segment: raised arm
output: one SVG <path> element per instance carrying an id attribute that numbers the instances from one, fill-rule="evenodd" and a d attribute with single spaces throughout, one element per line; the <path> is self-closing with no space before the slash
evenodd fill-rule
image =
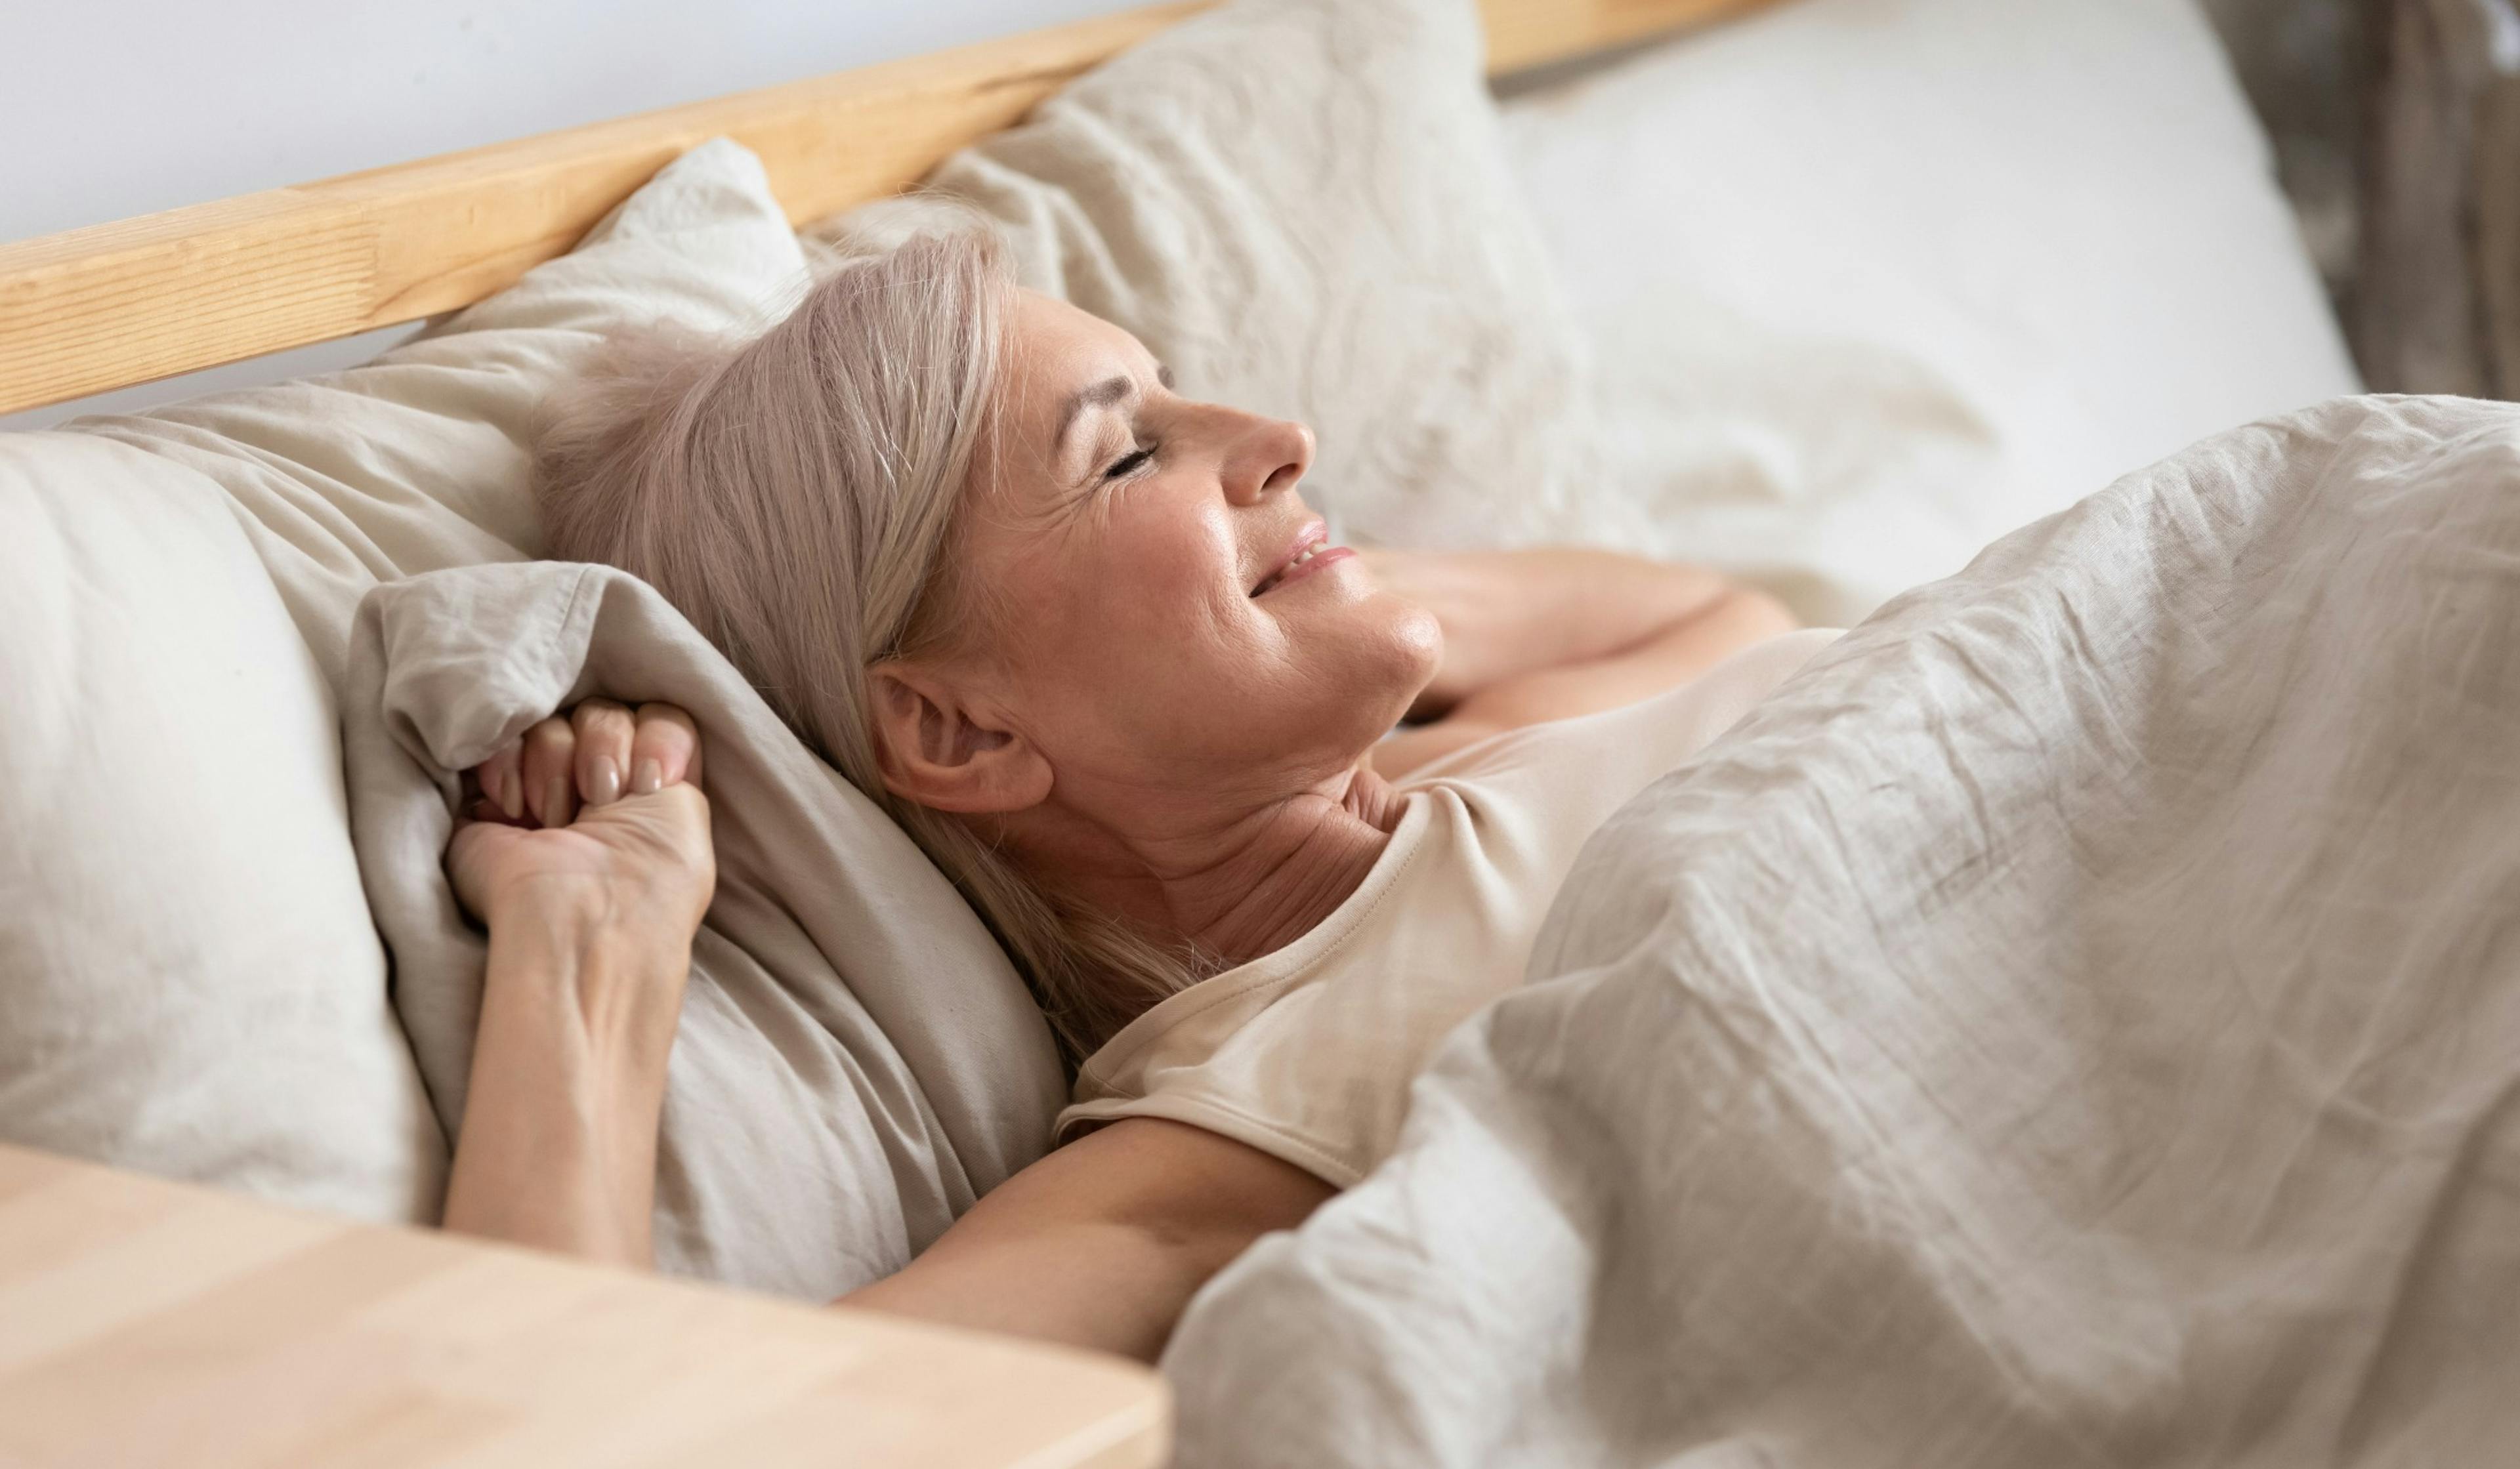
<path id="1" fill-rule="evenodd" d="M 695 933 L 715 882 L 697 734 L 687 715 L 659 704 L 636 710 L 596 699 L 542 725 L 468 778 L 469 805 L 446 861 L 460 900 L 490 931 L 483 1002 L 443 1217 L 447 1228 L 631 1266 L 649 1267 L 657 1118 Z"/>
<path id="2" fill-rule="evenodd" d="M 1707 568 L 1588 549 L 1545 548 L 1495 552 L 1429 552 L 1377 549 L 1362 553 L 1377 582 L 1435 614 L 1446 644 L 1439 670 L 1411 715 L 1418 720 L 1437 719 L 1480 691 L 1537 672 L 1596 661 L 1625 652 L 1690 619 L 1739 589 Z"/>
<path id="3" fill-rule="evenodd" d="M 548 721 L 467 778 L 476 792 L 447 859 L 460 898 L 490 931 L 484 1001 L 444 1216 L 447 1228 L 642 1269 L 650 1266 L 656 1130 L 693 938 L 714 884 L 697 734 L 679 710 L 590 701 L 568 718 Z M 1128 1119 L 1102 1129 L 1047 1157 L 990 1194 L 905 1271 L 852 1295 L 846 1304 L 1154 1358 L 1193 1291 L 1263 1232 L 1298 1224 L 1332 1191 L 1314 1177 L 1223 1135 L 1163 1120 Z"/>
<path id="4" fill-rule="evenodd" d="M 1446 639 L 1442 667 L 1412 716 L 1425 721 L 1383 741 L 1371 754 L 1374 770 L 1387 777 L 1402 775 L 1442 755 L 1507 730 L 1624 706 L 1684 684 L 1744 645 L 1796 628 L 1796 619 L 1774 598 L 1704 569 L 1602 552 L 1545 550 L 1490 553 L 1371 552 L 1370 565 L 1386 586 L 1434 611 Z"/>

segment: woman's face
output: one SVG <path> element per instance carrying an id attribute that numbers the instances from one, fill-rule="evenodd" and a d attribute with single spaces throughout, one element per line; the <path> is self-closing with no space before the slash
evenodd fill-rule
<path id="1" fill-rule="evenodd" d="M 998 409 L 981 450 L 962 537 L 966 678 L 977 708 L 1044 758 L 1055 780 L 1083 789 L 1267 794 L 1270 783 L 1348 767 L 1401 716 L 1434 671 L 1441 639 L 1431 615 L 1377 589 L 1355 554 L 1333 544 L 1298 490 L 1315 446 L 1307 426 L 1176 396 L 1165 372 L 1130 334 L 1048 296 L 1018 290 L 1010 313 Z"/>

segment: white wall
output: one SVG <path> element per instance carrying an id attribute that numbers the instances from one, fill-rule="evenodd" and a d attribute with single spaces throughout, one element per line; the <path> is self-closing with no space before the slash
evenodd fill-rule
<path id="1" fill-rule="evenodd" d="M 315 179 L 1125 9 L 1129 0 L 0 0 L 0 136 L 12 140 L 0 200 L 0 240 L 11 240 Z M 97 408 L 125 408 L 360 361 L 406 333 L 397 329 L 0 420 L 0 428 L 35 426 Z"/>

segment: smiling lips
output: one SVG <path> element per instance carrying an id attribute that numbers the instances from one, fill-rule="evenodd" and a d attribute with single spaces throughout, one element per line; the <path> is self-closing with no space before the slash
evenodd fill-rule
<path id="1" fill-rule="evenodd" d="M 1308 523 L 1299 531 L 1289 552 L 1250 593 L 1256 599 L 1339 560 L 1350 558 L 1356 554 L 1351 549 L 1329 545 L 1326 522 L 1317 519 Z"/>

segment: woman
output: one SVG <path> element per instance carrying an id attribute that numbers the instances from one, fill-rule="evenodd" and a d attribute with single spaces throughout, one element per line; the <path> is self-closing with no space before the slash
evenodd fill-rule
<path id="1" fill-rule="evenodd" d="M 1413 1077 L 1445 1030 L 1519 980 L 1542 915 L 1582 841 L 1616 806 L 1703 744 L 1820 646 L 1772 601 L 1702 572 L 1597 554 L 1368 555 L 1332 545 L 1300 492 L 1314 441 L 1302 425 L 1184 398 L 1135 338 L 1069 306 L 1012 289 L 987 242 L 927 238 L 838 272 L 762 337 L 736 348 L 663 337 L 624 346 L 555 418 L 541 455 L 552 552 L 630 568 L 681 606 L 821 752 L 910 830 L 992 923 L 1082 1067 L 1058 1149 L 988 1196 L 913 1266 L 850 1302 L 1154 1358 L 1193 1290 L 1261 1233 L 1293 1225 L 1391 1149 Z M 588 702 L 473 772 L 478 798 L 448 858 L 460 897 L 491 934 L 485 1007 L 446 1210 L 448 1227 L 645 1265 L 656 1119 L 691 942 L 712 885 L 699 736 L 678 711 Z"/>

